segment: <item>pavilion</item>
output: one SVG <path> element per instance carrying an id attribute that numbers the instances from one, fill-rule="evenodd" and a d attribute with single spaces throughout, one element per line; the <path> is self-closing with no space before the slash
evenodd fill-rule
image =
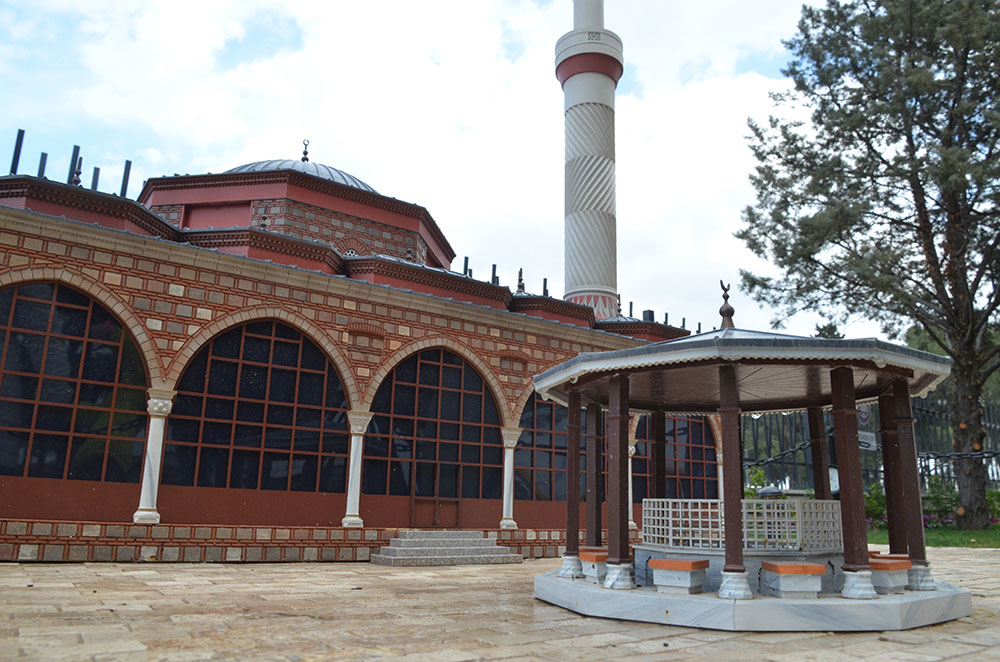
<path id="1" fill-rule="evenodd" d="M 826 582 L 821 603 L 842 612 L 855 601 L 876 599 L 867 544 L 856 407 L 859 401 L 877 401 L 883 414 L 881 430 L 891 554 L 906 555 L 910 561 L 905 596 L 882 596 L 876 602 L 895 605 L 885 628 L 914 626 L 960 617 L 969 607 L 968 595 L 932 579 L 925 549 L 910 397 L 927 393 L 948 375 L 950 362 L 945 358 L 874 339 L 840 340 L 799 337 L 734 328 L 732 307 L 726 301 L 720 311 L 724 320 L 719 330 L 639 347 L 580 355 L 535 376 L 535 386 L 540 396 L 565 403 L 572 412 L 594 404 L 606 409 L 607 527 L 606 577 L 600 587 L 584 585 L 580 564 L 578 494 L 571 481 L 567 502 L 567 543 L 562 570 L 538 577 L 536 596 L 588 613 L 606 615 L 616 589 L 633 589 L 646 581 L 646 573 L 633 567 L 628 540 L 627 491 L 628 427 L 631 412 L 649 412 L 653 430 L 661 431 L 666 413 L 718 414 L 721 421 L 722 471 L 721 512 L 716 524 L 725 556 L 716 596 L 692 596 L 685 600 L 728 600 L 734 614 L 698 623 L 654 609 L 646 620 L 731 629 L 759 629 L 739 627 L 739 602 L 759 599 L 759 583 L 743 562 L 745 542 L 742 455 L 739 420 L 742 413 L 808 410 L 817 501 L 830 500 L 826 438 L 821 410 L 831 407 L 840 481 L 839 506 L 842 535 L 842 559 L 835 583 Z M 599 505 L 588 487 L 586 513 L 586 544 L 600 544 Z M 653 433 L 654 497 L 662 498 L 662 434 Z M 914 609 L 911 604 L 934 591 L 945 606 L 940 610 Z M 553 581 L 573 584 L 586 593 L 600 592 L 598 598 L 566 598 L 569 584 L 545 586 Z M 577 416 L 570 416 L 569 448 L 579 448 L 581 431 Z M 587 459 L 587 486 L 595 483 L 599 462 Z M 823 619 L 798 629 L 839 629 Z M 578 471 L 579 455 L 569 454 L 569 472 Z M 842 629 L 873 629 L 852 621 Z M 648 539 L 649 519 L 644 515 L 644 541 Z M 649 562 L 636 550 L 635 561 Z"/>

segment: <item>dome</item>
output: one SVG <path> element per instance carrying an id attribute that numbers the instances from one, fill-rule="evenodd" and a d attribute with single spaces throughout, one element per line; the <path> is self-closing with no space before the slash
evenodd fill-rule
<path id="1" fill-rule="evenodd" d="M 267 160 L 250 163 L 228 170 L 225 174 L 267 172 L 287 170 L 293 170 L 368 192 L 377 193 L 373 188 L 355 177 L 338 169 L 322 164 L 306 161 L 288 159 Z"/>

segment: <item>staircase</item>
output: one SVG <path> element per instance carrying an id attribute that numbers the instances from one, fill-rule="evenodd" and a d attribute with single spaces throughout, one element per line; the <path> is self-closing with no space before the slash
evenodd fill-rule
<path id="1" fill-rule="evenodd" d="M 485 537 L 482 531 L 435 530 L 408 530 L 399 532 L 396 538 L 392 539 L 389 546 L 380 549 L 369 557 L 372 563 L 397 567 L 408 566 L 468 565 L 483 564 L 519 563 L 523 560 L 520 554 L 510 552 L 506 547 L 497 547 L 495 539 Z"/>

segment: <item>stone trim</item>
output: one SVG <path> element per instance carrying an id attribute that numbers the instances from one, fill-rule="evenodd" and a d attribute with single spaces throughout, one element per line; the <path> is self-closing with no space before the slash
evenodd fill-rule
<path id="1" fill-rule="evenodd" d="M 72 521 L 11 520 L 0 520 L 0 562 L 313 562 L 368 561 L 372 553 L 384 546 L 403 529 L 393 528 L 298 527 L 191 524 L 143 524 Z M 557 558 L 565 552 L 565 532 L 559 529 L 478 529 L 487 537 L 527 558 Z M 639 535 L 632 532 L 632 543 L 639 543 Z"/>

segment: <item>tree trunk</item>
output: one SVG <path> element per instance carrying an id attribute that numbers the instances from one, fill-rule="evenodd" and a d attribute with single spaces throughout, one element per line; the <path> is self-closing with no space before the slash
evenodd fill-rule
<path id="1" fill-rule="evenodd" d="M 982 387 L 974 363 L 975 350 L 971 348 L 967 351 L 957 352 L 951 374 L 954 386 L 951 407 L 951 422 L 954 451 L 976 453 L 984 450 L 985 430 L 982 424 L 982 412 L 980 399 Z M 985 529 L 988 525 L 988 506 L 986 500 L 987 471 L 983 458 L 955 459 L 953 464 L 958 491 L 958 506 L 955 513 L 956 527 L 960 529 Z"/>

